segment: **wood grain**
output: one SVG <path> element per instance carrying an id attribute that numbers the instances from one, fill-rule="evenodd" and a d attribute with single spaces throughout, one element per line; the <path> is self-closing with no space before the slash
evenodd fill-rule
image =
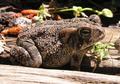
<path id="1" fill-rule="evenodd" d="M 86 72 L 74 71 L 57 70 L 49 69 L 33 68 L 19 66 L 5 65 L 0 65 L 0 83 L 3 84 L 13 84 L 11 83 L 18 84 L 112 84 L 114 83 L 119 84 L 120 82 L 120 77 L 118 76 L 107 75 L 91 73 Z"/>

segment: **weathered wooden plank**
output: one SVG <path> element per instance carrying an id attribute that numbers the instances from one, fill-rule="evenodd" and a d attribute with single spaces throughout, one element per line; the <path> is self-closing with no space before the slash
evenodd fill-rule
<path id="1" fill-rule="evenodd" d="M 112 27 L 108 28 L 109 27 L 103 27 L 105 31 L 105 36 L 103 40 L 100 41 L 106 43 L 113 42 L 114 43 L 120 36 L 120 28 L 116 28 Z"/>
<path id="2" fill-rule="evenodd" d="M 116 68 L 120 69 L 120 54 L 118 54 L 118 50 L 114 49 L 109 49 L 109 55 L 101 61 L 98 67 L 103 68 L 103 67 L 106 68 L 112 68 L 110 69 L 115 68 Z M 96 64 L 92 59 L 91 61 L 91 67 L 95 67 L 96 65 Z M 84 65 L 87 65 L 87 62 L 85 62 Z M 89 58 L 90 60 L 90 57 Z M 88 59 L 88 61 L 89 61 L 89 60 Z M 88 65 L 88 67 L 89 67 L 89 66 Z"/>
<path id="3" fill-rule="evenodd" d="M 107 75 L 91 73 L 86 72 L 74 71 L 57 70 L 49 69 L 34 68 L 18 66 L 4 65 L 0 65 L 0 83 L 3 84 L 13 84 L 11 83 L 18 84 L 84 84 L 89 83 L 94 84 L 92 83 L 97 84 L 111 84 L 115 83 L 119 84 L 120 82 L 120 77 L 118 76 Z"/>

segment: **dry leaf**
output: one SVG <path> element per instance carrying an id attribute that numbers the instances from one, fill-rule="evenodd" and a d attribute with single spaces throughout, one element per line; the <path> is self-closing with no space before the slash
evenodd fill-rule
<path id="1" fill-rule="evenodd" d="M 10 34 L 11 35 L 18 35 L 22 28 L 21 26 L 14 26 L 10 28 L 8 28 L 6 29 L 1 32 L 1 34 L 6 35 Z"/>

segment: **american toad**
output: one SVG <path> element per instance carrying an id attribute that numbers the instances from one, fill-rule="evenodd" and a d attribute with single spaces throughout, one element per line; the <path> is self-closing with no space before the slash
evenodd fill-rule
<path id="1" fill-rule="evenodd" d="M 87 21 L 83 21 L 80 19 L 68 19 L 70 20 L 66 20 L 54 21 L 50 20 L 46 21 L 42 24 L 38 24 L 34 27 L 25 31 L 21 32 L 18 36 L 17 41 L 17 46 L 11 49 L 11 60 L 14 64 L 15 62 L 17 63 L 25 66 L 36 67 L 40 67 L 40 66 L 48 68 L 52 68 L 64 66 L 65 64 L 70 63 L 71 68 L 78 70 L 80 69 L 80 63 L 83 56 L 90 48 L 94 43 L 99 41 L 99 40 L 103 39 L 104 35 L 104 31 L 101 27 L 101 26 L 96 25 L 91 22 L 89 24 Z"/>

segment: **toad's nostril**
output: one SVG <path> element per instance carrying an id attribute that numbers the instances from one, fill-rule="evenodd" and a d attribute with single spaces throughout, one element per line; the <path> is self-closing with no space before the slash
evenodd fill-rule
<path id="1" fill-rule="evenodd" d="M 105 37 L 105 33 L 104 29 L 100 29 L 102 30 L 99 30 L 99 36 L 100 34 L 103 39 Z"/>
<path id="2" fill-rule="evenodd" d="M 95 38 L 98 40 L 96 41 L 101 40 L 105 37 L 105 33 L 104 29 L 100 28 L 102 29 L 97 29 L 99 30 L 95 31 L 96 35 L 95 33 Z"/>

